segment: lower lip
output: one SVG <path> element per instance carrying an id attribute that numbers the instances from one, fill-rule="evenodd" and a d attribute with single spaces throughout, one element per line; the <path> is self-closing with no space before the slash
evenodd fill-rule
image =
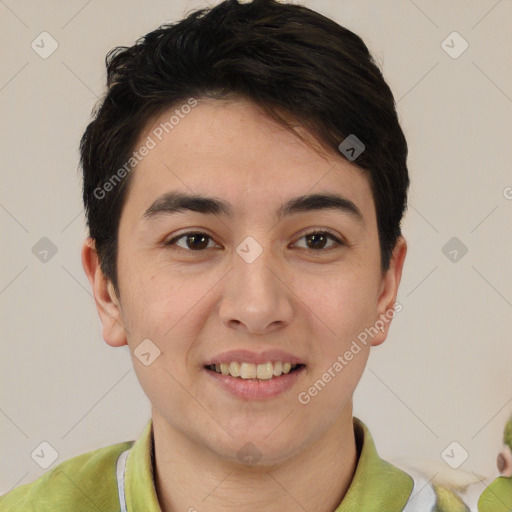
<path id="1" fill-rule="evenodd" d="M 246 400 L 255 400 L 275 397 L 290 389 L 305 370 L 305 365 L 290 373 L 264 380 L 256 380 L 236 378 L 229 375 L 224 375 L 204 368 L 203 370 L 218 384 L 233 395 Z"/>

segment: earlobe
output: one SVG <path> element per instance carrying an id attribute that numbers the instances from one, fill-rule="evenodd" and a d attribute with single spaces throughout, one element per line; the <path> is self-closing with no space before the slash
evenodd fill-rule
<path id="1" fill-rule="evenodd" d="M 127 345 L 126 332 L 122 321 L 121 312 L 121 307 L 113 286 L 110 280 L 108 280 L 101 269 L 93 238 L 86 238 L 83 244 L 81 255 L 83 268 L 91 285 L 98 313 L 101 321 L 103 338 L 107 344 L 114 347 Z"/>
<path id="2" fill-rule="evenodd" d="M 395 310 L 396 299 L 401 278 L 407 250 L 407 243 L 404 237 L 400 236 L 397 241 L 391 257 L 389 268 L 382 278 L 380 293 L 377 306 L 379 316 L 376 320 L 376 327 L 381 331 L 372 340 L 371 346 L 377 346 L 384 342 L 387 337 L 388 331 L 392 320 L 396 313 Z"/>

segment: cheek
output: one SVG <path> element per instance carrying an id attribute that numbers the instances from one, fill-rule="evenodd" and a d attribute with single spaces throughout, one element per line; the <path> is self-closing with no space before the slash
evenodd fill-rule
<path id="1" fill-rule="evenodd" d="M 125 317 L 129 320 L 129 332 L 128 341 L 131 351 L 133 364 L 139 381 L 150 401 L 158 408 L 165 408 L 166 404 L 172 403 L 179 408 L 186 408 L 190 395 L 183 389 L 189 387 L 189 368 L 187 364 L 189 355 L 201 328 L 201 322 L 197 320 L 201 310 L 198 304 L 202 294 L 188 294 L 184 292 L 181 280 L 175 276 L 171 278 L 162 274 L 145 275 L 139 274 L 138 279 L 133 278 L 128 286 L 131 292 L 129 300 L 125 301 L 123 308 Z M 138 348 L 143 340 L 151 340 L 149 352 L 154 351 L 155 358 L 149 365 L 145 365 L 143 359 L 138 359 L 142 350 Z"/>
<path id="2" fill-rule="evenodd" d="M 312 369 L 308 385 L 314 386 L 307 391 L 308 396 L 320 395 L 317 404 L 336 414 L 340 412 L 349 400 L 363 373 L 369 354 L 370 344 L 365 329 L 374 324 L 377 314 L 376 309 L 375 290 L 356 273 L 348 273 L 342 276 L 315 283 L 315 296 L 311 297 L 315 315 L 315 340 L 321 353 L 316 366 Z"/>
<path id="3" fill-rule="evenodd" d="M 331 336 L 329 336 L 335 349 L 341 349 L 367 327 L 375 322 L 378 318 L 377 309 L 377 296 L 375 283 L 364 278 L 364 273 L 340 272 L 340 275 L 321 281 L 317 281 L 314 286 L 315 291 L 311 301 L 314 311 L 323 322 Z"/>
<path id="4" fill-rule="evenodd" d="M 120 285 L 124 297 L 123 308 L 126 318 L 133 330 L 148 337 L 154 336 L 160 338 L 193 306 L 189 304 L 199 301 L 200 287 L 188 286 L 186 282 L 176 270 L 171 269 L 162 256 L 128 246 L 123 253 L 120 253 L 118 262 Z"/>

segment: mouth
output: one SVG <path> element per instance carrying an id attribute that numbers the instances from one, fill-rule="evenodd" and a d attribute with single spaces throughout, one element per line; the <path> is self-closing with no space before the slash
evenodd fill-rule
<path id="1" fill-rule="evenodd" d="M 282 395 L 288 397 L 293 388 L 297 387 L 307 373 L 308 369 L 304 357 L 273 347 L 258 352 L 241 348 L 229 350 L 219 354 L 203 362 L 202 369 L 213 389 L 221 389 L 232 397 L 246 401 L 274 399 Z"/>
<path id="2" fill-rule="evenodd" d="M 283 378 L 283 376 L 296 372 L 305 367 L 305 364 L 293 364 L 289 362 L 277 361 L 258 364 L 236 361 L 227 362 L 207 365 L 203 367 L 209 371 L 218 374 L 231 377 L 239 380 L 260 381 L 268 381 Z"/>
<path id="3" fill-rule="evenodd" d="M 306 365 L 301 363 L 294 363 L 277 361 L 262 363 L 249 363 L 241 361 L 229 361 L 231 362 L 208 364 L 203 368 L 212 385 L 218 387 L 231 396 L 244 401 L 255 401 L 274 399 L 290 391 L 295 387 L 306 372 Z"/>

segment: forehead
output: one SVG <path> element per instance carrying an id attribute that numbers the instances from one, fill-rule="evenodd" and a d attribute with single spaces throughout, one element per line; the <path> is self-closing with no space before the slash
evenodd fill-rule
<path id="1" fill-rule="evenodd" d="M 338 193 L 354 202 L 366 217 L 372 214 L 373 202 L 369 183 L 364 171 L 349 162 L 340 154 L 317 151 L 284 127 L 264 114 L 252 103 L 242 100 L 209 100 L 197 100 L 196 107 L 183 109 L 175 105 L 152 120 L 140 135 L 135 150 L 145 145 L 153 147 L 139 162 L 135 168 L 126 201 L 142 213 L 160 194 L 177 190 L 188 193 L 222 197 L 235 206 L 235 211 L 244 210 L 256 204 L 260 207 L 268 206 L 274 212 L 277 203 L 281 204 L 287 199 L 313 193 Z M 302 135 L 315 142 L 304 130 Z"/>

